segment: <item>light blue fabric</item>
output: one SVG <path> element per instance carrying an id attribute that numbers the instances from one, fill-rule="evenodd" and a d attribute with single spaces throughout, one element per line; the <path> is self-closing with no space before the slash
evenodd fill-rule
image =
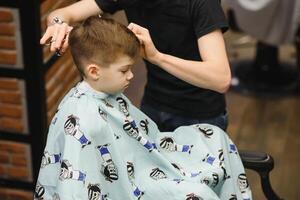
<path id="1" fill-rule="evenodd" d="M 68 93 L 59 106 L 58 110 L 51 123 L 35 193 L 35 199 L 87 200 L 165 200 L 240 199 L 251 199 L 251 193 L 239 155 L 236 147 L 228 137 L 226 133 L 217 127 L 207 124 L 203 124 L 181 127 L 172 132 L 160 132 L 154 122 L 131 104 L 129 100 L 122 94 L 113 96 L 98 92 L 89 87 L 87 83 L 81 82 Z"/>

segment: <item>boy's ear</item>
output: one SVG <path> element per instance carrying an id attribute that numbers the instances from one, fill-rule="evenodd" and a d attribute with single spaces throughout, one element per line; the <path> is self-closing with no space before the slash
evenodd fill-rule
<path id="1" fill-rule="evenodd" d="M 86 69 L 87 71 L 87 76 L 94 80 L 98 80 L 100 76 L 100 66 L 99 66 L 95 64 L 89 64 Z"/>

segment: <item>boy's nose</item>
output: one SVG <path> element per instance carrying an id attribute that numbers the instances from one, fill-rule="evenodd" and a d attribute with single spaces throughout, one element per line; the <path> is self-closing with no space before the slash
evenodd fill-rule
<path id="1" fill-rule="evenodd" d="M 131 80 L 134 76 L 134 75 L 131 70 L 128 72 L 127 80 Z"/>

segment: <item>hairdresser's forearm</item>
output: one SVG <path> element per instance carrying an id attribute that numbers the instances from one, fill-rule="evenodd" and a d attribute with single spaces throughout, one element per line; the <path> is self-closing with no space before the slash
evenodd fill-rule
<path id="1" fill-rule="evenodd" d="M 95 15 L 100 14 L 103 12 L 102 11 L 98 6 L 95 1 L 96 0 L 84 0 L 77 2 L 66 7 L 60 8 L 55 10 L 48 15 L 47 20 L 49 26 L 51 24 L 54 17 L 58 17 L 59 18 L 63 21 L 70 25 L 70 24 L 81 21 L 89 17 Z"/>
<path id="2" fill-rule="evenodd" d="M 156 59 L 152 60 L 163 69 L 173 75 L 191 84 L 199 87 L 208 89 L 216 91 L 222 93 L 226 92 L 230 85 L 231 75 L 228 59 L 226 53 L 225 45 L 222 34 L 220 30 L 215 30 L 199 38 L 198 41 L 199 52 L 203 61 L 195 61 L 187 60 L 176 57 L 170 55 L 159 53 Z"/>
<path id="3" fill-rule="evenodd" d="M 217 61 L 204 61 L 206 62 L 186 60 L 173 56 L 166 54 L 160 53 L 155 63 L 156 64 L 166 71 L 180 79 L 198 87 L 204 88 L 216 91 L 222 93 L 226 92 L 229 86 L 231 77 L 229 67 L 227 62 Z"/>

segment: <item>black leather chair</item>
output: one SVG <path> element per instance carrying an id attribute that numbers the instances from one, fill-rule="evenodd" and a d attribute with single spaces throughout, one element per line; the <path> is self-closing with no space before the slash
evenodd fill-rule
<path id="1" fill-rule="evenodd" d="M 253 170 L 259 174 L 261 182 L 262 189 L 265 196 L 268 200 L 282 200 L 274 191 L 272 188 L 269 177 L 270 172 L 271 172 L 274 167 L 274 162 L 273 158 L 269 155 L 265 153 L 261 152 L 257 152 L 242 150 L 240 150 L 239 153 L 240 155 L 245 168 L 252 170 Z"/>

